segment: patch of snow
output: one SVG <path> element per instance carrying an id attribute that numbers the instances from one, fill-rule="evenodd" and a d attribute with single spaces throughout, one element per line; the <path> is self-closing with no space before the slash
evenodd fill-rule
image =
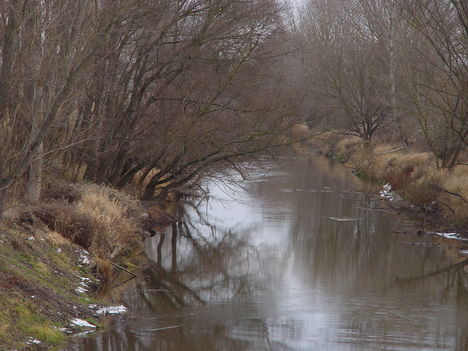
<path id="1" fill-rule="evenodd" d="M 70 321 L 73 325 L 82 327 L 95 328 L 97 327 L 84 320 L 77 318 L 75 318 Z"/>
<path id="2" fill-rule="evenodd" d="M 75 250 L 75 252 L 80 254 L 80 256 L 78 260 L 81 265 L 90 265 L 89 252 L 83 249 L 77 249 L 79 250 Z"/>
<path id="3" fill-rule="evenodd" d="M 387 183 L 383 186 L 383 188 L 379 193 L 380 197 L 387 200 L 392 201 L 397 201 L 401 200 L 401 197 L 393 191 L 391 184 Z"/>
<path id="4" fill-rule="evenodd" d="M 87 290 L 88 289 L 84 289 L 86 288 L 79 286 L 81 287 L 77 287 L 75 290 L 76 293 L 81 294 L 85 293 Z"/>
<path id="5" fill-rule="evenodd" d="M 459 252 L 463 255 L 468 255 L 468 250 L 462 250 Z"/>
<path id="6" fill-rule="evenodd" d="M 36 295 L 33 295 L 29 297 L 33 298 L 32 299 L 36 298 Z"/>
<path id="7" fill-rule="evenodd" d="M 27 344 L 34 345 L 32 344 L 36 345 L 41 344 L 41 341 L 37 339 L 31 338 L 27 341 Z"/>
<path id="8" fill-rule="evenodd" d="M 454 233 L 440 232 L 430 232 L 430 234 L 438 235 L 439 236 L 449 239 L 460 240 L 464 241 L 468 241 L 468 238 L 467 238 L 462 235 L 458 233 L 452 232 Z"/>
<path id="9" fill-rule="evenodd" d="M 87 285 L 90 284 L 92 282 L 91 279 L 83 277 L 81 277 L 81 285 L 86 288 L 90 287 Z"/>
<path id="10" fill-rule="evenodd" d="M 117 306 L 115 306 L 105 307 L 101 308 L 96 311 L 97 314 L 121 314 L 126 313 L 127 309 L 125 306 L 121 305 Z"/>
<path id="11" fill-rule="evenodd" d="M 78 293 L 83 293 L 87 291 L 88 291 L 89 286 L 88 285 L 91 281 L 91 279 L 82 277 L 81 280 L 80 285 L 82 285 L 74 290 Z"/>
<path id="12" fill-rule="evenodd" d="M 62 249 L 61 248 L 57 248 L 57 253 L 61 253 L 62 251 Z"/>
<path id="13" fill-rule="evenodd" d="M 82 253 L 80 253 L 79 262 L 84 265 L 89 265 L 90 263 L 89 257 L 85 255 Z"/>
<path id="14" fill-rule="evenodd" d="M 97 307 L 97 305 L 95 304 L 91 304 L 87 306 L 91 309 L 96 309 Z"/>
<path id="15" fill-rule="evenodd" d="M 32 236 L 28 238 L 28 240 L 33 241 L 36 239 Z"/>

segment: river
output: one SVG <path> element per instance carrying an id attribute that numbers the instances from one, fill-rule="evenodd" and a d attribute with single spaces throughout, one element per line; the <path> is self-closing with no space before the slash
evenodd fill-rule
<path id="1" fill-rule="evenodd" d="M 453 266 L 461 259 L 438 244 L 434 238 L 404 231 L 412 225 L 407 219 L 381 209 L 381 204 L 366 192 L 366 186 L 343 167 L 330 165 L 324 160 L 294 160 L 286 159 L 259 162 L 251 179 L 238 185 L 210 184 L 210 198 L 185 207 L 186 223 L 166 229 L 164 242 L 159 234 L 146 241 L 146 253 L 153 263 L 144 271 L 145 279 L 135 279 L 126 285 L 122 298 L 129 311 L 127 315 L 114 318 L 107 329 L 73 339 L 64 351 L 84 351 L 221 350 L 225 351 L 256 350 L 468 350 L 468 304 L 467 279 L 462 266 Z"/>

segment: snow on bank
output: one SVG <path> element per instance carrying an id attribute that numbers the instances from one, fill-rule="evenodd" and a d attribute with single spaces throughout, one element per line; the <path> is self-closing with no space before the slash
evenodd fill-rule
<path id="1" fill-rule="evenodd" d="M 81 287 L 77 287 L 75 290 L 76 293 L 79 294 L 83 294 L 87 292 L 87 289 L 83 287 L 79 286 Z"/>
<path id="2" fill-rule="evenodd" d="M 41 344 L 41 341 L 37 339 L 33 338 L 30 338 L 27 342 L 27 344 L 32 345 L 37 345 Z"/>
<path id="3" fill-rule="evenodd" d="M 88 265 L 90 264 L 90 260 L 88 256 L 81 252 L 80 251 L 80 255 L 79 262 L 83 265 Z"/>
<path id="4" fill-rule="evenodd" d="M 90 264 L 90 256 L 89 252 L 81 248 L 79 248 L 75 250 L 76 253 L 80 255 L 78 259 L 79 266 L 88 265 Z"/>
<path id="5" fill-rule="evenodd" d="M 391 201 L 400 201 L 401 199 L 401 197 L 393 191 L 391 184 L 387 183 L 383 186 L 383 188 L 379 193 L 381 197 L 382 198 Z"/>
<path id="6" fill-rule="evenodd" d="M 468 241 L 468 238 L 465 237 L 461 234 L 453 232 L 454 233 L 444 232 L 430 232 L 430 234 L 431 234 L 443 237 L 449 239 L 465 241 Z"/>
<path id="7" fill-rule="evenodd" d="M 117 306 L 104 307 L 99 309 L 95 312 L 99 315 L 104 314 L 122 314 L 127 312 L 127 308 L 125 306 L 121 305 Z"/>
<path id="8" fill-rule="evenodd" d="M 85 277 L 81 277 L 81 279 L 80 286 L 75 289 L 75 292 L 78 294 L 83 294 L 87 292 L 89 287 L 89 285 L 87 285 L 91 283 L 91 279 Z"/>
<path id="9" fill-rule="evenodd" d="M 80 318 L 75 318 L 70 321 L 73 325 L 81 327 L 94 328 L 96 328 L 97 327 L 92 324 L 91 324 L 85 320 L 79 319 Z"/>

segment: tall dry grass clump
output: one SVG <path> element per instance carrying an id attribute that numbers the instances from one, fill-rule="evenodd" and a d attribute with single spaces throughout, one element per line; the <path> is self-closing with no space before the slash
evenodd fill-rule
<path id="1" fill-rule="evenodd" d="M 440 178 L 440 188 L 442 193 L 440 201 L 444 204 L 446 204 L 447 210 L 446 212 L 450 212 L 450 215 L 459 219 L 461 225 L 468 230 L 468 165 L 459 165 L 450 170 L 440 170 L 444 173 Z"/>
<path id="2" fill-rule="evenodd" d="M 82 215 L 94 219 L 99 225 L 99 231 L 96 231 L 90 250 L 104 256 L 115 257 L 133 246 L 139 239 L 139 228 L 136 220 L 136 216 L 140 209 L 139 202 L 126 194 L 105 186 L 93 184 L 86 184 L 81 186 L 81 198 L 75 205 L 76 212 Z"/>
<path id="3" fill-rule="evenodd" d="M 93 217 L 85 215 L 76 211 L 72 205 L 56 201 L 45 203 L 33 207 L 31 211 L 33 215 L 43 223 L 50 231 L 57 232 L 65 238 L 86 249 L 89 249 L 93 242 L 95 237 L 95 233 L 101 230 L 101 226 Z M 26 220 L 25 216 L 23 216 L 23 220 Z"/>
<path id="4" fill-rule="evenodd" d="M 367 171 L 369 175 L 375 179 L 379 179 L 386 183 L 391 184 L 392 188 L 400 194 L 405 200 L 414 205 L 424 212 L 437 216 L 445 223 L 452 224 L 459 229 L 468 228 L 468 166 L 462 165 L 457 166 L 450 170 L 437 168 L 436 158 L 432 153 L 426 152 L 401 151 L 394 152 L 374 152 Z"/>
<path id="5" fill-rule="evenodd" d="M 93 184 L 87 184 L 71 185 L 63 184 L 52 187 L 45 192 L 41 203 L 25 210 L 19 216 L 19 221 L 26 224 L 33 224 L 38 220 L 46 226 L 48 230 L 56 236 L 58 234 L 101 258 L 113 259 L 125 254 L 140 244 L 140 216 L 143 212 L 139 201 L 124 193 L 106 186 Z"/>
<path id="6" fill-rule="evenodd" d="M 414 153 L 410 153 L 400 150 L 392 152 L 392 149 L 382 152 L 376 148 L 370 157 L 372 155 L 367 172 L 375 179 L 380 179 L 387 183 L 391 184 L 394 190 L 400 190 L 417 181 L 422 177 L 433 173 L 435 169 L 435 157 L 430 153 L 426 152 Z"/>
<path id="7" fill-rule="evenodd" d="M 361 139 L 355 136 L 349 136 L 342 139 L 336 144 L 335 149 L 337 153 L 344 154 L 350 156 L 355 152 L 362 148 L 363 144 Z"/>
<path id="8" fill-rule="evenodd" d="M 327 131 L 315 136 L 314 138 L 310 140 L 310 144 L 321 152 L 327 155 L 327 154 L 331 154 L 336 144 L 340 140 L 341 140 L 340 136 L 335 132 L 333 131 Z"/>

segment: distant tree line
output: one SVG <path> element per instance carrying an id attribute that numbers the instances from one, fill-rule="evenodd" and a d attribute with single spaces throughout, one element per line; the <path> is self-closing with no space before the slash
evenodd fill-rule
<path id="1" fill-rule="evenodd" d="M 245 156 L 274 151 L 281 143 L 281 132 L 294 121 L 291 94 L 282 88 L 283 74 L 279 64 L 286 49 L 285 27 L 280 4 L 273 0 L 63 0 L 0 0 L 0 211 L 7 195 L 13 193 L 34 203 L 39 200 L 44 176 L 46 172 L 75 181 L 80 179 L 122 187 L 137 176 L 149 179 L 142 196 L 148 198 L 153 195 L 155 188 L 164 184 L 174 187 L 193 182 L 222 168 L 233 167 Z"/>
<path id="2" fill-rule="evenodd" d="M 300 14 L 295 36 L 302 46 L 300 59 L 296 65 L 301 68 L 302 79 L 297 80 L 308 96 L 301 109 L 315 125 L 327 129 L 333 128 L 343 133 L 358 136 L 367 144 L 380 131 L 390 133 L 405 147 L 416 136 L 423 140 L 430 149 L 438 158 L 440 167 L 450 168 L 456 165 L 467 150 L 468 132 L 468 3 L 464 0 L 306 0 Z"/>

